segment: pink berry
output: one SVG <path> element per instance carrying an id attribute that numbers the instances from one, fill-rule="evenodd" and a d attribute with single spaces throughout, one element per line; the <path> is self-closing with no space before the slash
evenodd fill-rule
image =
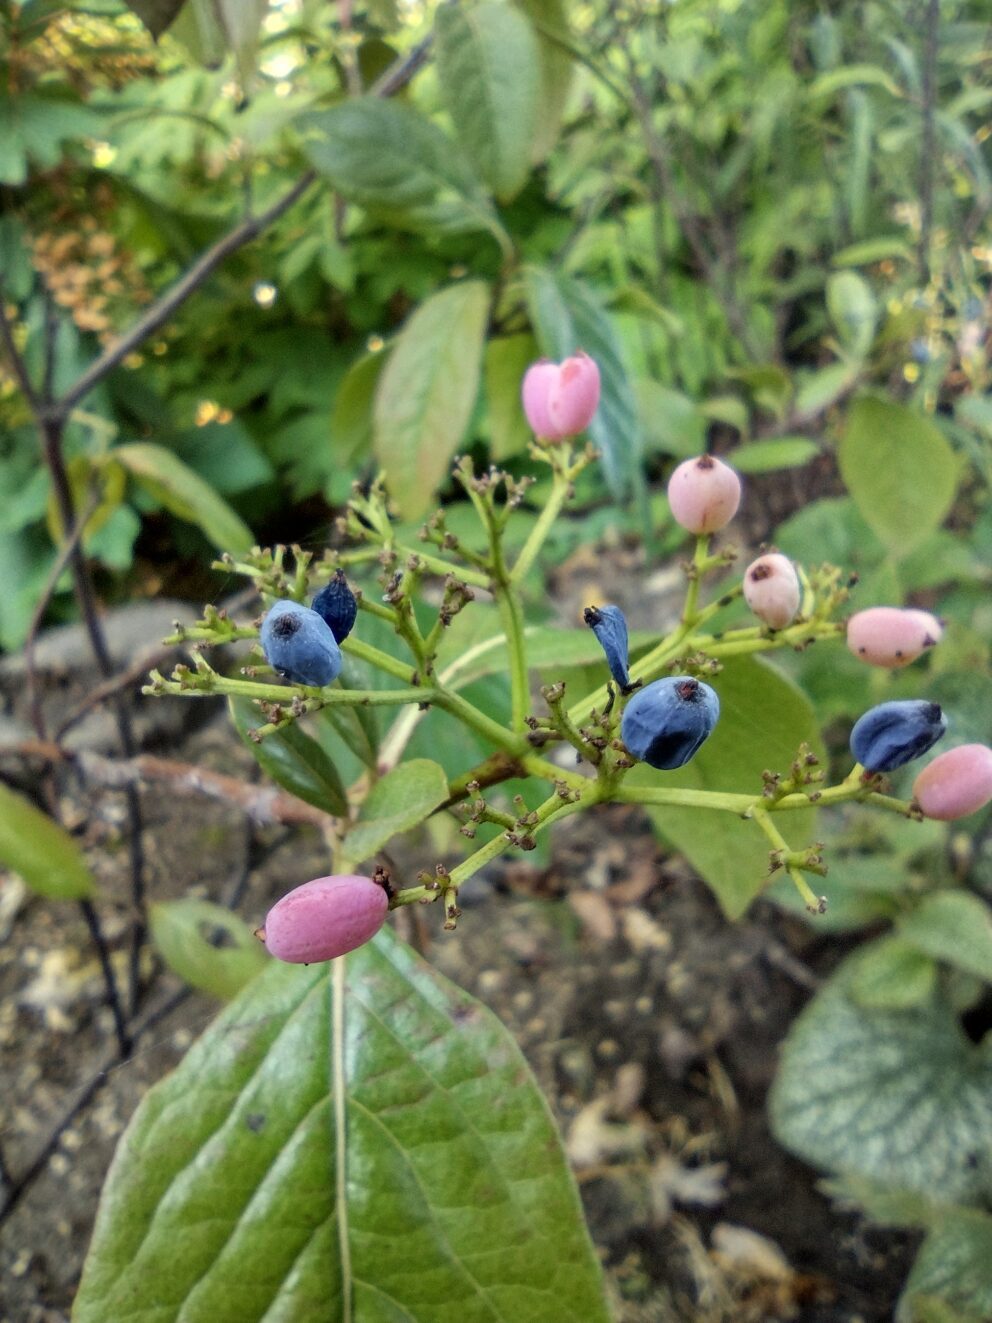
<path id="1" fill-rule="evenodd" d="M 597 364 L 587 355 L 581 352 L 564 360 L 560 365 L 543 360 L 532 365 L 525 374 L 522 386 L 523 407 L 529 423 L 536 436 L 547 441 L 559 441 L 578 434 L 590 424 L 598 407 L 600 395 L 600 376 Z"/>
<path id="2" fill-rule="evenodd" d="M 329 960 L 346 953 L 370 940 L 384 923 L 388 908 L 388 897 L 385 888 L 365 876 L 339 875 L 320 878 L 301 885 L 282 897 L 269 911 L 263 928 L 257 932 L 272 955 L 286 962 L 307 964 Z"/>
<path id="3" fill-rule="evenodd" d="M 668 485 L 668 498 L 673 517 L 681 526 L 698 535 L 716 532 L 725 527 L 735 515 L 741 499 L 741 483 L 738 474 L 729 466 L 715 457 L 704 455 L 683 462 L 673 472 Z"/>
<path id="4" fill-rule="evenodd" d="M 920 610 L 891 607 L 875 607 L 857 613 L 849 619 L 847 629 L 847 644 L 851 652 L 871 665 L 894 668 L 908 665 L 929 648 L 936 645 L 942 636 L 942 629 L 938 620 L 928 613 Z"/>
<path id="5" fill-rule="evenodd" d="M 758 618 L 774 629 L 785 629 L 799 609 L 799 576 L 791 560 L 775 550 L 752 561 L 744 572 L 744 600 Z"/>
<path id="6" fill-rule="evenodd" d="M 921 771 L 914 782 L 913 795 L 924 815 L 930 819 L 949 820 L 961 818 L 979 810 L 992 799 L 992 749 L 980 744 L 969 744 L 954 748 L 939 755 Z"/>

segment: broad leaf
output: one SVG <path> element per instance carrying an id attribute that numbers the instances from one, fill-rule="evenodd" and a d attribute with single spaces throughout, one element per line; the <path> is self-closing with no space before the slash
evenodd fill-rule
<path id="1" fill-rule="evenodd" d="M 853 970 L 850 983 L 851 996 L 860 1005 L 869 1009 L 900 1009 L 920 1004 L 928 1000 L 936 985 L 937 970 L 934 961 L 900 936 L 888 936 L 870 944 L 858 954 L 858 960 Z"/>
<path id="2" fill-rule="evenodd" d="M 979 1209 L 954 1208 L 943 1213 L 921 1248 L 906 1283 L 896 1314 L 897 1323 L 921 1323 L 928 1316 L 921 1308 L 925 1300 L 936 1300 L 951 1308 L 943 1317 L 968 1323 L 982 1323 L 992 1317 L 992 1216 Z M 941 1318 L 938 1313 L 928 1317 Z"/>
<path id="3" fill-rule="evenodd" d="M 636 398 L 624 361 L 620 342 L 610 320 L 586 285 L 574 279 L 532 266 L 526 273 L 526 294 L 531 319 L 541 351 L 557 362 L 581 349 L 595 359 L 601 374 L 602 390 L 599 408 L 588 430 L 590 438 L 600 452 L 606 480 L 615 497 L 622 498 L 633 486 L 640 462 L 641 438 Z"/>
<path id="4" fill-rule="evenodd" d="M 154 946 L 170 969 L 192 987 L 220 1000 L 231 1000 L 267 964 L 268 958 L 262 945 L 242 919 L 224 907 L 202 899 L 190 897 L 151 905 L 149 916 L 149 926 Z"/>
<path id="5" fill-rule="evenodd" d="M 524 333 L 492 339 L 487 343 L 485 353 L 485 383 L 490 433 L 490 450 L 492 458 L 497 461 L 525 452 L 533 436 L 523 411 L 521 396 L 521 384 L 526 369 L 538 356 L 536 343 L 531 335 Z"/>
<path id="6" fill-rule="evenodd" d="M 353 363 L 344 376 L 336 394 L 331 419 L 331 443 L 336 462 L 345 465 L 355 464 L 365 459 L 371 448 L 373 431 L 373 406 L 377 384 L 388 358 L 388 352 L 367 353 Z"/>
<path id="7" fill-rule="evenodd" d="M 356 864 L 372 856 L 396 835 L 414 828 L 426 819 L 448 796 L 448 782 L 443 770 L 437 763 L 425 758 L 416 758 L 401 764 L 376 783 L 363 804 L 360 818 L 345 837 L 344 848 L 348 858 Z"/>
<path id="8" fill-rule="evenodd" d="M 640 378 L 634 383 L 635 394 L 645 450 L 650 452 L 657 451 L 683 459 L 698 455 L 705 450 L 707 424 L 705 416 L 696 404 L 681 392 L 647 378 Z"/>
<path id="9" fill-rule="evenodd" d="M 828 310 L 842 345 L 855 357 L 862 358 L 868 354 L 873 341 L 878 319 L 878 306 L 870 286 L 863 278 L 853 271 L 842 271 L 831 276 L 827 283 L 826 294 Z"/>
<path id="10" fill-rule="evenodd" d="M 477 398 L 490 293 L 488 284 L 472 279 L 449 287 L 427 298 L 403 327 L 378 383 L 374 408 L 374 446 L 376 457 L 385 470 L 389 492 L 405 518 L 419 518 L 433 505 L 437 490 L 448 474 L 450 461 L 462 443 Z"/>
<path id="11" fill-rule="evenodd" d="M 952 507 L 960 468 L 950 445 L 934 423 L 921 414 L 891 400 L 875 396 L 863 396 L 852 405 L 838 454 L 841 474 L 850 493 L 868 524 L 895 554 L 904 555 L 936 530 Z"/>
<path id="12" fill-rule="evenodd" d="M 230 696 L 228 702 L 232 721 L 240 736 L 266 774 L 280 786 L 307 803 L 337 817 L 346 817 L 348 812 L 346 790 L 334 765 L 319 743 L 301 729 L 298 723 L 291 723 L 258 742 L 251 739 L 248 732 L 261 723 L 257 709 L 250 700 Z"/>
<path id="13" fill-rule="evenodd" d="M 992 1193 L 992 1041 L 976 1046 L 966 1038 L 952 1009 L 940 998 L 907 1010 L 869 1012 L 852 999 L 848 988 L 857 963 L 850 959 L 801 1015 L 788 1035 L 770 1101 L 773 1128 L 781 1142 L 813 1165 L 843 1174 L 851 1172 L 889 1187 L 918 1191 L 946 1201 L 971 1201 Z"/>
<path id="14" fill-rule="evenodd" d="M 552 1119 L 517 1046 L 491 1013 L 411 953 L 386 929 L 371 943 L 331 966 L 296 967 L 273 962 L 216 1021 L 173 1074 L 147 1094 L 121 1142 L 104 1192 L 74 1312 L 75 1323 L 180 1323 L 247 1323 L 251 1320 L 320 1323 L 495 1323 L 608 1323 L 600 1275 Z"/>
<path id="15" fill-rule="evenodd" d="M 198 526 L 215 548 L 236 554 L 249 550 L 254 540 L 250 529 L 221 497 L 193 470 L 169 450 L 151 443 L 130 443 L 113 448 L 113 455 L 128 471 L 136 483 L 147 491 L 155 500 L 180 519 Z"/>
<path id="16" fill-rule="evenodd" d="M 963 891 L 945 890 L 925 898 L 900 926 L 899 931 L 903 939 L 932 958 L 947 962 L 992 983 L 992 912 L 987 904 L 977 896 Z"/>
<path id="17" fill-rule="evenodd" d="M 650 786 L 761 793 L 763 768 L 786 772 L 804 740 L 823 755 L 813 709 L 805 695 L 773 668 L 755 658 L 731 658 L 712 683 L 720 698 L 721 712 L 715 731 L 688 765 L 674 772 L 659 772 L 640 764 L 628 774 L 628 783 Z M 712 811 L 701 818 L 700 809 L 650 808 L 650 813 L 657 832 L 685 855 L 716 894 L 727 916 L 738 918 L 769 882 L 769 844 L 756 825 L 728 813 Z M 797 849 L 809 843 L 815 815 L 812 809 L 785 813 L 777 825 Z M 829 898 L 829 880 L 821 886 Z"/>
<path id="18" fill-rule="evenodd" d="M 441 93 L 463 148 L 500 200 L 510 200 L 524 185 L 529 169 L 536 130 L 541 71 L 538 41 L 530 22 L 519 10 L 498 0 L 484 0 L 470 7 L 442 6 L 437 11 L 435 22 L 437 69 Z"/>
<path id="19" fill-rule="evenodd" d="M 569 48 L 572 39 L 569 31 L 566 0 L 513 0 L 514 4 L 531 18 L 539 39 L 540 81 L 536 132 L 532 146 L 532 160 L 535 164 L 544 160 L 557 141 L 572 82 L 573 62 Z"/>
<path id="20" fill-rule="evenodd" d="M 8 95 L 4 89 L 0 92 L 0 184 L 21 185 L 27 178 L 30 164 L 49 170 L 60 162 L 66 142 L 80 142 L 89 135 L 98 136 L 103 122 L 99 113 L 76 98 L 67 96 L 57 89 L 48 90 L 40 83 L 34 90 Z"/>
<path id="21" fill-rule="evenodd" d="M 812 440 L 802 436 L 784 436 L 761 440 L 738 447 L 728 457 L 734 468 L 745 474 L 764 473 L 803 466 L 820 453 L 820 447 Z"/>
<path id="22" fill-rule="evenodd" d="M 96 888 L 95 880 L 78 846 L 65 830 L 20 794 L 0 784 L 0 865 L 18 874 L 33 892 L 52 899 L 78 900 L 90 897 Z"/>
<path id="23" fill-rule="evenodd" d="M 135 14 L 156 40 L 166 30 L 175 19 L 187 0 L 126 0 L 127 7 Z"/>

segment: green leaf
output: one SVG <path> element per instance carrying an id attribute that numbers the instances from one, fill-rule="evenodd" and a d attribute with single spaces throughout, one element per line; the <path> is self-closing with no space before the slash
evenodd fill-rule
<path id="1" fill-rule="evenodd" d="M 528 176 L 536 128 L 541 71 L 538 41 L 529 20 L 517 9 L 498 0 L 484 0 L 470 7 L 442 6 L 436 11 L 435 26 L 437 71 L 440 89 L 462 147 L 501 201 L 507 201 L 518 193 Z"/>
<path id="2" fill-rule="evenodd" d="M 99 134 L 102 119 L 98 113 L 74 97 L 39 86 L 32 91 L 19 91 L 14 97 L 0 91 L 0 183 L 20 185 L 27 179 L 30 163 L 44 170 L 59 165 L 66 142 L 82 142 L 86 137 Z"/>
<path id="3" fill-rule="evenodd" d="M 249 550 L 254 541 L 251 531 L 235 512 L 200 476 L 169 450 L 151 443 L 130 443 L 113 448 L 113 455 L 129 472 L 135 481 L 168 510 L 182 520 L 197 525 L 215 548 L 237 554 Z"/>
<path id="4" fill-rule="evenodd" d="M 307 112 L 296 121 L 305 136 L 304 147 L 313 165 L 342 196 L 389 221 L 407 220 L 419 225 L 493 230 L 497 220 L 481 184 L 455 142 L 417 111 L 393 101 L 369 97 L 354 99 L 322 111 Z"/>
<path id="5" fill-rule="evenodd" d="M 745 474 L 763 473 L 801 467 L 822 452 L 816 442 L 804 436 L 784 436 L 757 441 L 738 447 L 728 457 L 734 468 Z"/>
<path id="6" fill-rule="evenodd" d="M 410 830 L 422 823 L 448 796 L 448 783 L 444 771 L 437 763 L 425 758 L 416 758 L 401 764 L 377 782 L 364 802 L 359 820 L 348 833 L 344 842 L 344 849 L 348 858 L 357 864 L 375 854 L 396 835 Z"/>
<path id="7" fill-rule="evenodd" d="M 643 432 L 645 450 L 650 453 L 657 451 L 681 459 L 690 458 L 702 453 L 705 448 L 707 426 L 705 417 L 697 405 L 683 393 L 647 378 L 640 378 L 634 383 L 640 424 Z"/>
<path id="8" fill-rule="evenodd" d="M 331 443 L 337 462 L 347 465 L 355 464 L 366 458 L 371 449 L 373 432 L 373 404 L 379 379 L 388 359 L 388 352 L 382 351 L 364 355 L 353 363 L 344 376 L 336 394 L 331 419 Z"/>
<path id="9" fill-rule="evenodd" d="M 532 162 L 536 164 L 544 160 L 558 140 L 561 124 L 572 83 L 573 61 L 570 49 L 572 38 L 569 30 L 566 0 L 512 0 L 516 7 L 524 12 L 532 22 L 538 35 L 538 49 L 540 65 L 540 80 L 535 132 L 532 148 Z"/>
<path id="10" fill-rule="evenodd" d="M 992 1053 L 990 1040 L 977 1047 L 966 1038 L 951 1007 L 939 999 L 905 1010 L 867 1011 L 850 997 L 850 982 L 857 965 L 849 959 L 801 1015 L 787 1037 L 770 1100 L 772 1126 L 781 1143 L 813 1165 L 843 1174 L 854 1173 L 888 1187 L 916 1191 L 946 1201 L 974 1201 L 992 1192 Z"/>
<path id="11" fill-rule="evenodd" d="M 964 891 L 944 890 L 926 897 L 904 920 L 899 929 L 902 938 L 927 955 L 992 982 L 992 912 L 987 904 L 977 896 Z"/>
<path id="12" fill-rule="evenodd" d="M 96 886 L 94 878 L 78 846 L 65 830 L 20 794 L 0 784 L 0 864 L 18 874 L 32 891 L 51 899 L 78 900 L 92 896 Z"/>
<path id="13" fill-rule="evenodd" d="M 131 10 L 157 40 L 176 18 L 187 0 L 125 0 L 127 8 Z"/>
<path id="14" fill-rule="evenodd" d="M 869 1009 L 899 1009 L 920 1004 L 930 997 L 936 985 L 936 967 L 934 962 L 908 942 L 897 936 L 888 936 L 870 944 L 861 952 L 850 982 L 851 996 L 858 1004 Z"/>
<path id="15" fill-rule="evenodd" d="M 896 1315 L 897 1323 L 927 1323 L 931 1319 L 959 1323 L 982 1323 L 992 1317 L 992 1216 L 979 1209 L 954 1208 L 946 1211 L 927 1237 L 916 1258 L 898 1305 Z M 923 1312 L 931 1298 L 953 1310 L 942 1314 Z"/>
<path id="16" fill-rule="evenodd" d="M 814 372 L 805 374 L 800 379 L 795 402 L 795 412 L 800 420 L 807 421 L 821 413 L 848 391 L 860 375 L 858 367 L 843 363 L 835 363 Z"/>
<path id="17" fill-rule="evenodd" d="M 242 739 L 264 771 L 279 785 L 306 803 L 337 817 L 348 817 L 348 807 L 346 790 L 334 765 L 321 746 L 295 723 L 285 726 L 259 742 L 252 740 L 247 732 L 259 724 L 259 713 L 250 700 L 231 696 L 228 700 L 231 719 Z"/>
<path id="18" fill-rule="evenodd" d="M 621 500 L 630 490 L 639 471 L 641 443 L 636 397 L 625 365 L 621 343 L 607 314 L 603 311 L 590 289 L 583 282 L 533 266 L 525 272 L 525 289 L 530 315 L 541 352 L 557 362 L 581 349 L 595 359 L 601 374 L 601 404 L 588 430 L 594 445 L 600 451 L 605 477 L 613 495 Z"/>
<path id="19" fill-rule="evenodd" d="M 809 98 L 829 97 L 844 89 L 855 86 L 874 86 L 885 90 L 895 97 L 901 97 L 900 88 L 885 70 L 877 66 L 866 64 L 857 64 L 830 71 L 821 75 L 810 84 L 808 91 Z"/>
<path id="20" fill-rule="evenodd" d="M 900 260 L 910 260 L 913 255 L 912 247 L 900 236 L 881 236 L 847 246 L 834 254 L 832 264 L 838 267 L 850 267 L 868 265 L 887 259 Z"/>
<path id="21" fill-rule="evenodd" d="M 216 1021 L 173 1073 L 147 1094 L 120 1143 L 104 1192 L 74 1311 L 74 1323 L 243 1323 L 250 1319 L 353 1323 L 492 1323 L 493 1319 L 609 1323 L 599 1270 L 552 1118 L 519 1049 L 493 1014 L 413 954 L 386 929 L 372 942 L 331 965 L 291 966 L 273 962 Z"/>
<path id="22" fill-rule="evenodd" d="M 901 557 L 936 530 L 953 505 L 960 467 L 946 438 L 928 418 L 887 398 L 865 395 L 852 404 L 838 454 L 840 470 L 846 486 L 868 524 L 889 548 Z"/>
<path id="23" fill-rule="evenodd" d="M 488 284 L 470 279 L 430 295 L 402 328 L 378 384 L 374 408 L 374 450 L 385 471 L 390 493 L 404 518 L 415 519 L 427 512 L 447 475 L 451 459 L 463 441 L 477 396 L 490 295 Z"/>
<path id="24" fill-rule="evenodd" d="M 711 682 L 720 697 L 721 713 L 715 731 L 692 761 L 679 771 L 660 773 L 641 764 L 628 773 L 628 784 L 760 793 L 763 768 L 785 771 L 793 761 L 800 743 L 806 740 L 821 757 L 822 749 L 812 706 L 802 692 L 773 668 L 756 658 L 728 658 L 723 672 Z M 768 883 L 769 843 L 755 825 L 723 812 L 711 812 L 701 819 L 699 809 L 666 808 L 648 809 L 657 832 L 685 855 L 716 894 L 728 917 L 738 918 Z M 813 811 L 790 812 L 780 828 L 797 848 L 808 843 L 815 815 Z"/>
<path id="25" fill-rule="evenodd" d="M 171 26 L 170 36 L 181 43 L 196 62 L 207 68 L 214 69 L 221 65 L 227 53 L 227 38 L 218 16 L 214 0 L 187 0 L 180 13 Z"/>
<path id="26" fill-rule="evenodd" d="M 224 1001 L 234 998 L 269 961 L 262 945 L 242 919 L 224 907 L 199 898 L 185 898 L 178 900 L 153 904 L 148 914 L 152 942 L 168 967 L 192 988 Z"/>
<path id="27" fill-rule="evenodd" d="M 826 289 L 827 308 L 842 345 L 855 357 L 862 358 L 868 354 L 874 339 L 878 318 L 878 305 L 870 286 L 863 278 L 853 271 L 841 271 L 829 277 Z"/>
<path id="28" fill-rule="evenodd" d="M 521 384 L 526 369 L 538 356 L 536 341 L 528 332 L 489 340 L 485 352 L 485 383 L 490 433 L 490 450 L 492 459 L 498 461 L 526 452 L 532 434 L 523 411 L 521 396 Z"/>

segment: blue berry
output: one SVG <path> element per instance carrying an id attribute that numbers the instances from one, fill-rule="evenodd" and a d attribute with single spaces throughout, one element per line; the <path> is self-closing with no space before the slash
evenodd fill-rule
<path id="1" fill-rule="evenodd" d="M 317 612 L 291 600 L 279 600 L 267 614 L 261 627 L 261 643 L 266 659 L 280 675 L 296 683 L 319 687 L 330 684 L 339 674 L 342 664 L 341 652 L 329 627 Z"/>
<path id="2" fill-rule="evenodd" d="M 635 694 L 626 705 L 621 722 L 621 733 L 624 744 L 633 756 L 660 770 L 674 770 L 688 762 L 712 732 L 719 717 L 719 699 L 713 689 L 692 677 L 676 676 L 655 681 Z"/>
<path id="3" fill-rule="evenodd" d="M 939 705 L 925 700 L 889 701 L 870 709 L 855 724 L 850 735 L 850 746 L 853 757 L 871 773 L 890 772 L 919 757 L 933 746 L 946 731 L 946 720 Z"/>
<path id="4" fill-rule="evenodd" d="M 345 578 L 343 571 L 338 569 L 332 579 L 313 599 L 312 607 L 323 619 L 330 629 L 337 643 L 340 644 L 350 633 L 356 620 L 358 608 L 357 601 Z"/>
<path id="5" fill-rule="evenodd" d="M 590 626 L 604 651 L 611 675 L 625 693 L 630 687 L 628 668 L 629 664 L 628 633 L 626 620 L 620 608 L 611 605 L 600 607 L 589 607 L 584 610 L 583 617 L 586 624 Z"/>

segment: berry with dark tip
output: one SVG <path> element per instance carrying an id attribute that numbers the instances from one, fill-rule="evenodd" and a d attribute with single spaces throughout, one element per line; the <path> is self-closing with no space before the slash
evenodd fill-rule
<path id="1" fill-rule="evenodd" d="M 967 744 L 949 750 L 939 755 L 918 774 L 913 787 L 913 796 L 925 817 L 938 820 L 953 820 L 972 814 L 985 806 L 992 798 L 992 749 L 980 744 Z"/>
<path id="2" fill-rule="evenodd" d="M 667 492 L 671 513 L 678 524 L 697 535 L 709 534 L 723 529 L 735 515 L 741 499 L 741 484 L 739 476 L 729 465 L 709 454 L 684 461 L 675 469 L 669 481 Z"/>
<path id="3" fill-rule="evenodd" d="M 337 643 L 342 643 L 352 630 L 357 617 L 358 607 L 357 599 L 348 584 L 342 570 L 338 569 L 327 585 L 317 593 L 312 602 L 312 609 L 321 616 L 330 629 Z"/>
<path id="4" fill-rule="evenodd" d="M 743 594 L 748 606 L 765 624 L 774 629 L 781 629 L 790 624 L 798 611 L 800 600 L 800 583 L 795 567 L 789 558 L 779 553 L 768 553 L 753 561 L 746 569 L 743 579 Z"/>
<path id="5" fill-rule="evenodd" d="M 633 756 L 659 770 L 671 770 L 681 767 L 691 759 L 712 732 L 719 717 L 720 705 L 716 692 L 703 682 L 689 676 L 676 676 L 657 680 L 636 693 L 626 705 L 621 722 L 621 735 L 625 746 Z"/>
<path id="6" fill-rule="evenodd" d="M 850 617 L 847 627 L 846 639 L 849 650 L 862 660 L 872 665 L 894 668 L 908 665 L 928 649 L 936 645 L 942 637 L 941 623 L 929 613 L 918 609 L 881 606 L 867 609 Z"/>
<path id="7" fill-rule="evenodd" d="M 624 692 L 630 687 L 629 670 L 628 628 L 623 612 L 613 604 L 601 607 L 591 606 L 583 611 L 584 622 L 589 625 L 604 651 L 611 675 Z"/>
<path id="8" fill-rule="evenodd" d="M 260 639 L 265 658 L 279 674 L 293 682 L 316 687 L 328 685 L 339 675 L 342 664 L 342 657 L 333 633 L 317 612 L 294 601 L 280 599 L 268 612 L 262 624 Z"/>
<path id="9" fill-rule="evenodd" d="M 282 961 L 307 964 L 329 960 L 353 950 L 371 939 L 384 923 L 388 909 L 388 896 L 384 887 L 371 878 L 353 875 L 339 875 L 319 878 L 299 886 L 285 895 L 270 909 L 263 927 L 256 932 L 271 954 Z"/>
<path id="10" fill-rule="evenodd" d="M 869 710 L 855 724 L 850 735 L 850 748 L 855 760 L 872 773 L 890 772 L 919 757 L 933 746 L 945 733 L 947 724 L 939 704 L 924 700 L 902 700 L 883 703 Z"/>

